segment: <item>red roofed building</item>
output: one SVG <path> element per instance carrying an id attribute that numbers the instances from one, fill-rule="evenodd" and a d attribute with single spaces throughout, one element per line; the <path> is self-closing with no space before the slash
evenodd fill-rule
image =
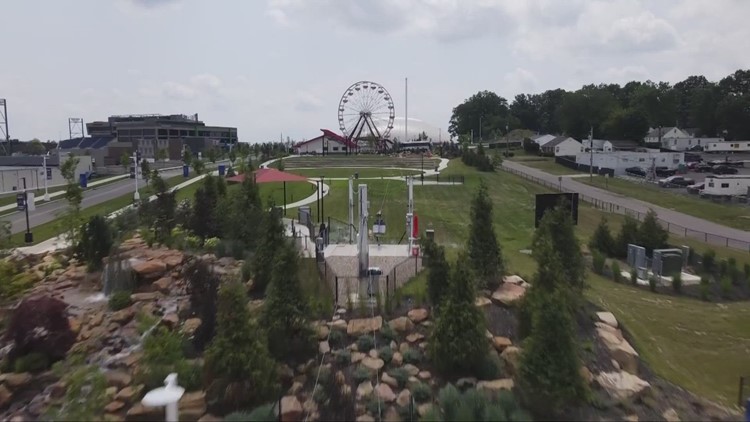
<path id="1" fill-rule="evenodd" d="M 356 152 L 356 145 L 342 136 L 326 129 L 321 129 L 322 135 L 312 139 L 298 143 L 293 147 L 296 154 L 304 155 L 305 154 L 331 155 L 336 154 L 350 154 Z"/>

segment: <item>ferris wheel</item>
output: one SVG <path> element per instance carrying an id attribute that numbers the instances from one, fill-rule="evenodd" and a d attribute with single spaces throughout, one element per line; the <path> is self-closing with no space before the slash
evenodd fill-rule
<path id="1" fill-rule="evenodd" d="M 386 139 L 394 126 L 395 110 L 392 98 L 386 89 L 380 84 L 369 81 L 360 81 L 350 86 L 341 97 L 338 109 L 338 117 L 340 129 L 346 138 L 356 143 L 366 140 L 373 140 L 379 143 Z"/>

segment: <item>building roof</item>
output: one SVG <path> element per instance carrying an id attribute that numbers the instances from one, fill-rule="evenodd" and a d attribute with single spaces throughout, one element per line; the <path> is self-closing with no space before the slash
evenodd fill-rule
<path id="1" fill-rule="evenodd" d="M 551 141 L 556 138 L 556 135 L 547 134 L 538 137 L 534 140 L 540 147 Z"/>
<path id="2" fill-rule="evenodd" d="M 545 143 L 542 147 L 544 149 L 548 149 L 553 148 L 561 143 L 567 139 L 569 137 L 559 136 Z"/>
<path id="3" fill-rule="evenodd" d="M 82 137 L 69 139 L 60 141 L 59 144 L 59 149 L 96 149 L 101 148 L 109 144 L 116 137 L 108 136 L 98 136 L 96 137 Z"/>
<path id="4" fill-rule="evenodd" d="M 43 156 L 39 155 L 40 156 L 0 156 L 0 167 L 43 167 Z M 51 156 L 47 158 L 47 166 L 59 166 L 59 156 Z"/>
<path id="5" fill-rule="evenodd" d="M 625 140 L 609 140 L 609 141 L 615 149 L 633 149 L 638 148 L 640 147 L 639 143 L 635 141 Z"/>
<path id="6" fill-rule="evenodd" d="M 297 143 L 294 147 L 296 148 L 318 140 L 324 137 L 339 143 L 346 146 L 350 148 L 355 148 L 356 144 L 348 140 L 342 136 L 335 133 L 327 129 L 320 129 L 323 133 L 323 135 L 304 141 Z"/>

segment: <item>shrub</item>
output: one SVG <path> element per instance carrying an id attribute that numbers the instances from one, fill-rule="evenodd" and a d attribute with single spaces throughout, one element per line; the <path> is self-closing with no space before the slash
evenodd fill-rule
<path id="1" fill-rule="evenodd" d="M 143 356 L 136 377 L 139 383 L 143 383 L 147 389 L 151 389 L 162 386 L 167 375 L 172 372 L 177 373 L 180 385 L 191 391 L 201 387 L 201 367 L 186 361 L 183 355 L 183 338 L 176 332 L 170 331 L 163 327 L 157 327 L 151 334 L 144 339 L 143 346 Z"/>
<path id="2" fill-rule="evenodd" d="M 700 284 L 700 295 L 702 300 L 707 301 L 709 298 L 710 289 L 709 286 L 709 281 L 707 277 L 701 277 Z"/>
<path id="3" fill-rule="evenodd" d="M 96 271 L 102 269 L 102 259 L 108 255 L 113 245 L 113 237 L 112 230 L 107 221 L 102 215 L 94 215 L 83 226 L 76 247 L 76 255 L 80 257 L 87 265 L 88 271 Z"/>
<path id="4" fill-rule="evenodd" d="M 380 329 L 380 334 L 381 338 L 389 343 L 392 341 L 394 341 L 398 342 L 398 335 L 395 330 L 392 329 L 389 324 L 384 324 L 381 330 Z"/>
<path id="5" fill-rule="evenodd" d="M 345 366 L 350 364 L 351 362 L 351 352 L 345 348 L 334 353 L 336 363 Z"/>
<path id="6" fill-rule="evenodd" d="M 477 368 L 475 372 L 480 380 L 493 380 L 502 378 L 504 365 L 498 354 L 494 352 L 487 353 L 484 358 L 477 363 Z"/>
<path id="7" fill-rule="evenodd" d="M 342 346 L 346 339 L 346 334 L 342 331 L 335 329 L 331 329 L 329 335 L 329 343 L 331 347 L 338 346 Z"/>
<path id="8" fill-rule="evenodd" d="M 212 271 L 210 266 L 206 261 L 194 259 L 187 263 L 183 268 L 183 275 L 187 283 L 187 292 L 190 296 L 190 303 L 192 312 L 199 316 L 201 320 L 201 324 L 193 335 L 193 343 L 198 350 L 203 350 L 213 337 L 215 332 L 217 305 L 218 288 L 220 283 L 220 278 Z"/>
<path id="9" fill-rule="evenodd" d="M 365 353 L 369 352 L 374 346 L 374 340 L 372 336 L 366 334 L 359 337 L 356 342 L 358 351 Z"/>
<path id="10" fill-rule="evenodd" d="M 412 395 L 417 403 L 422 403 L 426 402 L 430 400 L 432 396 L 432 391 L 429 385 L 421 382 L 414 385 L 410 388 Z"/>
<path id="11" fill-rule="evenodd" d="M 658 280 L 656 276 L 652 275 L 649 279 L 649 287 L 652 292 L 656 292 L 656 291 L 658 284 Z"/>
<path id="12" fill-rule="evenodd" d="M 63 365 L 57 365 L 56 372 L 62 375 L 62 380 L 66 386 L 65 396 L 59 401 L 54 401 L 41 420 L 56 420 L 60 421 L 69 420 L 87 421 L 92 420 L 102 420 L 102 411 L 108 400 L 106 393 L 107 381 L 99 367 L 92 365 L 82 365 L 82 360 L 75 356 Z"/>
<path id="13" fill-rule="evenodd" d="M 428 270 L 427 277 L 427 282 L 428 294 L 431 305 L 436 308 L 440 305 L 447 292 L 449 285 L 450 267 L 445 257 L 445 251 L 443 247 L 432 240 L 425 240 L 423 247 L 425 258 L 425 264 Z"/>
<path id="14" fill-rule="evenodd" d="M 111 294 L 108 301 L 109 308 L 113 311 L 117 311 L 128 307 L 132 304 L 130 292 L 126 291 L 118 291 Z"/>
<path id="15" fill-rule="evenodd" d="M 383 360 L 386 364 L 390 362 L 392 360 L 393 354 L 393 350 L 389 347 L 391 346 L 384 346 L 378 349 L 378 357 Z"/>
<path id="16" fill-rule="evenodd" d="M 275 408 L 276 404 L 274 403 L 269 403 L 258 407 L 249 412 L 235 412 L 228 415 L 222 419 L 226 422 L 254 422 L 271 421 L 277 419 Z"/>
<path id="17" fill-rule="evenodd" d="M 372 372 L 367 368 L 360 365 L 354 370 L 353 377 L 356 383 L 359 384 L 372 378 Z"/>
<path id="18" fill-rule="evenodd" d="M 411 347 L 402 352 L 403 358 L 403 362 L 411 364 L 418 364 L 422 359 L 422 354 L 417 348 Z"/>
<path id="19" fill-rule="evenodd" d="M 667 246 L 669 234 L 659 223 L 657 215 L 655 211 L 650 208 L 645 217 L 638 230 L 638 243 L 645 248 L 648 256 L 651 256 L 654 249 L 659 249 Z"/>
<path id="20" fill-rule="evenodd" d="M 630 216 L 626 216 L 616 239 L 615 238 L 616 257 L 623 258 L 627 257 L 627 250 L 628 244 L 634 244 L 638 243 L 639 222 Z"/>
<path id="21" fill-rule="evenodd" d="M 17 358 L 14 363 L 14 372 L 18 373 L 29 372 L 33 373 L 40 372 L 49 368 L 50 362 L 46 355 L 46 354 L 35 352 Z"/>
<path id="22" fill-rule="evenodd" d="M 399 383 L 399 387 L 403 388 L 407 383 L 410 376 L 408 372 L 403 368 L 395 368 L 387 373 Z"/>
<path id="23" fill-rule="evenodd" d="M 488 192 L 487 185 L 482 181 L 472 201 L 468 243 L 467 247 L 468 255 L 463 257 L 471 263 L 471 269 L 477 277 L 480 287 L 496 287 L 504 271 L 504 265 L 501 248 L 494 230 L 493 215 L 493 204 Z"/>
<path id="24" fill-rule="evenodd" d="M 461 394 L 452 384 L 448 384 L 441 389 L 438 393 L 438 402 L 443 412 L 443 420 L 457 420 L 459 407 L 461 403 Z"/>
<path id="25" fill-rule="evenodd" d="M 592 266 L 595 273 L 602 275 L 604 269 L 606 258 L 602 253 L 597 250 L 592 250 Z"/>
<path id="26" fill-rule="evenodd" d="M 384 412 L 386 408 L 385 402 L 384 404 L 378 399 L 375 393 L 371 399 L 367 402 L 366 406 L 366 410 L 378 421 L 382 420 Z"/>
<path id="27" fill-rule="evenodd" d="M 677 293 L 681 292 L 682 284 L 682 278 L 681 273 L 677 272 L 679 273 L 674 274 L 672 278 L 672 282 L 671 282 L 673 290 Z"/>
<path id="28" fill-rule="evenodd" d="M 7 298 L 12 298 L 24 292 L 33 286 L 37 279 L 29 273 L 24 272 L 22 268 L 15 263 L 5 260 L 0 260 L 0 284 L 0 296 Z"/>
<path id="29" fill-rule="evenodd" d="M 251 280 L 252 276 L 252 262 L 251 257 L 247 256 L 244 261 L 241 267 L 241 272 L 242 282 L 245 283 Z"/>
<path id="30" fill-rule="evenodd" d="M 707 249 L 702 256 L 702 263 L 703 271 L 709 273 L 713 273 L 716 269 L 716 252 L 712 249 Z"/>
<path id="31" fill-rule="evenodd" d="M 618 262 L 616 260 L 612 262 L 612 265 L 613 281 L 619 284 L 622 280 L 621 270 Z"/>
<path id="32" fill-rule="evenodd" d="M 637 270 L 636 269 L 632 269 L 630 275 L 630 280 L 633 285 L 637 285 L 637 281 L 638 279 L 637 274 Z"/>
<path id="33" fill-rule="evenodd" d="M 723 278 L 724 277 L 729 273 L 729 265 L 727 260 L 721 260 L 719 263 L 719 276 Z"/>
<path id="34" fill-rule="evenodd" d="M 731 294 L 732 286 L 731 280 L 727 277 L 726 276 L 721 278 L 720 282 L 720 286 L 722 297 L 726 298 L 724 299 L 729 299 Z"/>
<path id="35" fill-rule="evenodd" d="M 66 312 L 67 306 L 65 302 L 46 296 L 25 298 L 12 313 L 6 334 L 6 338 L 13 341 L 13 347 L 9 355 L 10 361 L 14 361 L 18 358 L 31 354 L 38 354 L 46 356 L 50 364 L 65 358 L 67 352 L 75 342 L 76 336 L 70 328 Z"/>
<path id="36" fill-rule="evenodd" d="M 589 243 L 590 251 L 598 251 L 606 256 L 615 256 L 615 241 L 610 231 L 606 217 L 602 217 Z"/>

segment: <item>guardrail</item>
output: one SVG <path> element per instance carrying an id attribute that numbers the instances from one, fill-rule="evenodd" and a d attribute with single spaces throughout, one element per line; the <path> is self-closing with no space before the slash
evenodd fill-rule
<path id="1" fill-rule="evenodd" d="M 558 183 L 554 183 L 538 178 L 517 170 L 505 167 L 501 167 L 502 170 L 521 177 L 543 186 L 562 192 L 578 193 L 579 200 L 585 201 L 600 210 L 608 212 L 630 216 L 640 221 L 644 219 L 646 214 L 642 212 L 617 204 L 591 197 L 576 191 L 563 188 Z M 659 222 L 669 233 L 687 238 L 692 238 L 703 242 L 709 244 L 737 249 L 750 252 L 750 242 L 696 230 L 663 220 L 657 217 Z"/>

